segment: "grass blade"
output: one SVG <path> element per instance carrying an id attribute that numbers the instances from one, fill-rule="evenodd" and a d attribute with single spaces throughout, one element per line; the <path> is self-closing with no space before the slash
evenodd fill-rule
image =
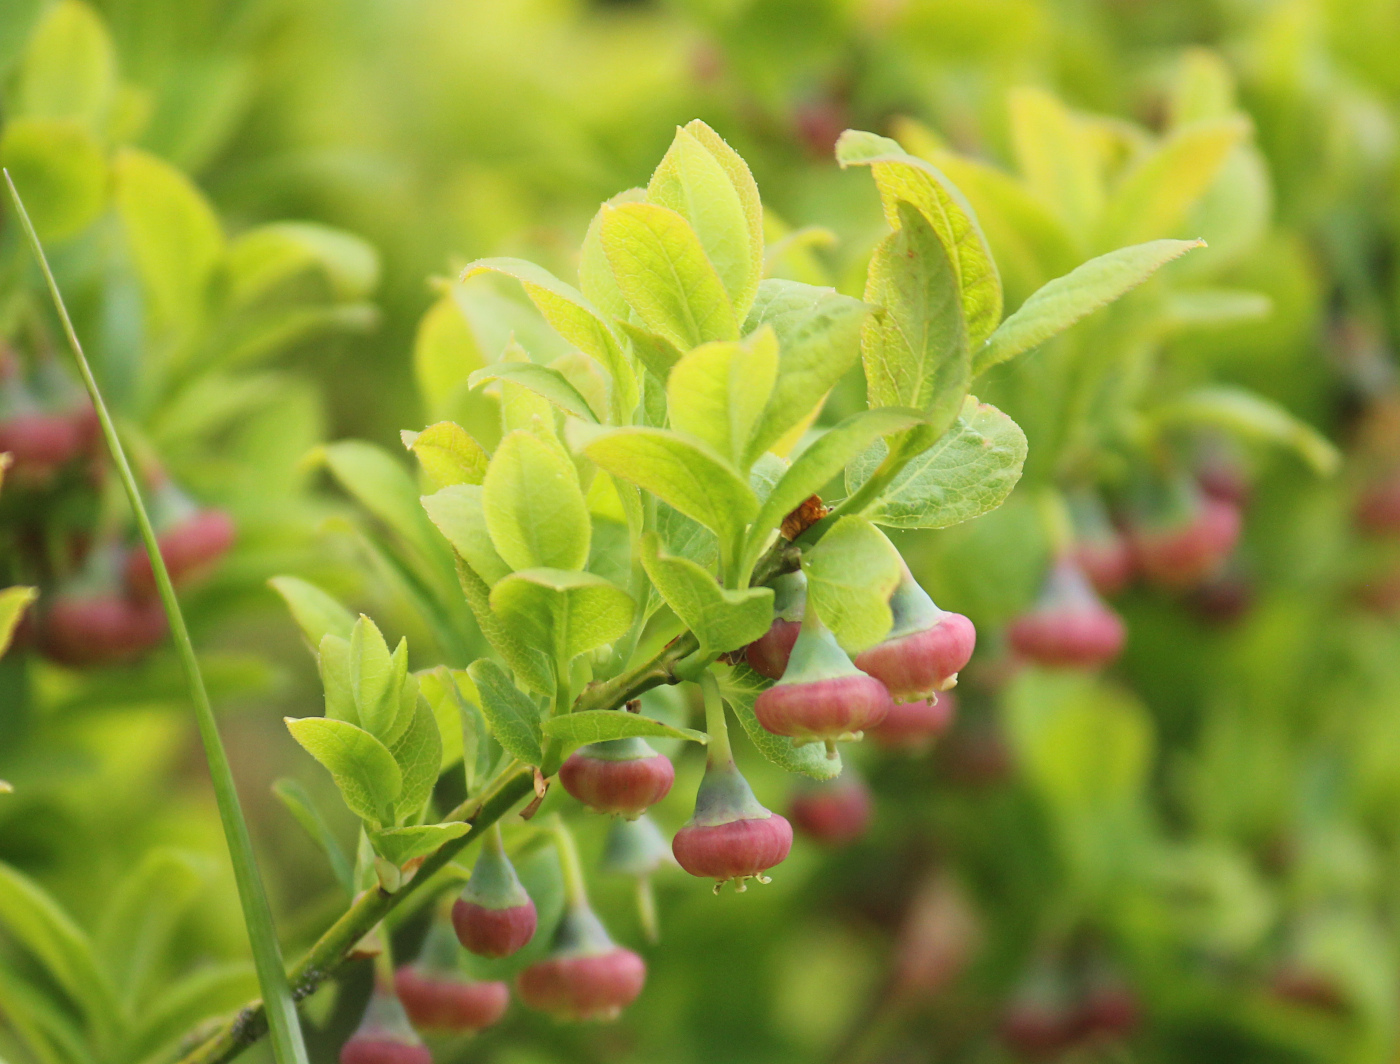
<path id="1" fill-rule="evenodd" d="M 127 495 L 150 558 L 158 590 L 190 690 L 230 855 L 259 983 L 267 1011 L 275 1058 L 278 1064 L 307 1064 L 306 1052 L 265 891 L 258 871 L 247 824 L 240 806 L 228 758 L 220 736 L 193 646 L 138 486 L 82 348 L 36 232 L 7 168 L 4 173 L 10 196 L 46 282 L 81 375 L 100 422 L 102 433 Z"/>

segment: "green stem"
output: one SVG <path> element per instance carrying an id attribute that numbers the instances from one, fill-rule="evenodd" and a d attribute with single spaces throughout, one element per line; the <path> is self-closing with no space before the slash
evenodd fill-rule
<path id="1" fill-rule="evenodd" d="M 581 693 L 573 708 L 574 712 L 614 708 L 661 684 L 675 684 L 680 678 L 675 671 L 678 663 L 700 648 L 698 640 L 692 633 L 687 631 L 648 660 L 607 681 L 590 686 Z"/>
<path id="2" fill-rule="evenodd" d="M 339 969 L 355 946 L 390 913 L 445 868 L 458 853 L 478 839 L 530 792 L 533 786 L 533 771 L 527 766 L 516 766 L 504 775 L 479 798 L 463 804 L 447 818 L 472 823 L 472 829 L 459 838 L 449 842 L 427 858 L 414 877 L 393 895 L 376 887 L 360 895 L 348 910 L 326 931 L 289 975 L 293 993 L 299 1001 L 313 992 Z M 255 1002 L 242 1009 L 229 1023 L 186 1055 L 178 1064 L 225 1064 L 267 1032 L 267 1018 L 262 1002 Z"/>
<path id="3" fill-rule="evenodd" d="M 569 908 L 587 907 L 588 903 L 585 880 L 579 855 L 573 835 L 561 817 L 556 813 L 553 817 L 550 830 L 554 833 L 563 878 L 566 904 Z"/>
<path id="4" fill-rule="evenodd" d="M 704 700 L 706 727 L 709 739 L 707 746 L 707 762 L 712 765 L 726 764 L 733 760 L 722 698 L 714 674 L 707 669 L 701 675 L 698 680 Z"/>
<path id="5" fill-rule="evenodd" d="M 204 684 L 198 661 L 148 514 L 142 500 L 137 482 L 88 362 L 40 242 L 10 174 L 3 171 L 14 206 L 41 269 L 81 375 L 97 415 L 109 451 L 127 495 L 152 566 L 158 590 L 192 698 L 232 864 L 261 992 L 270 1005 L 269 1018 L 275 1059 L 280 1064 L 306 1064 L 307 1057 L 295 1005 L 285 972 L 270 907 L 260 878 L 247 824 L 242 812 L 230 766 Z"/>

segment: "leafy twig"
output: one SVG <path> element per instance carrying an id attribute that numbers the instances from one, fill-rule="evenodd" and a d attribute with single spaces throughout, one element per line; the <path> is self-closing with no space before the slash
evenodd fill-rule
<path id="1" fill-rule="evenodd" d="M 192 698 L 234 872 L 259 983 L 265 999 L 273 1003 L 270 1015 L 274 1054 L 278 1064 L 307 1064 L 307 1056 L 293 998 L 286 977 L 273 919 L 258 869 L 247 824 L 240 806 L 230 765 L 220 735 L 193 646 L 136 479 L 73 325 L 39 239 L 7 168 L 4 175 L 14 207 L 42 273 L 99 421 L 104 439 L 128 498 L 150 560 L 157 587 Z"/>

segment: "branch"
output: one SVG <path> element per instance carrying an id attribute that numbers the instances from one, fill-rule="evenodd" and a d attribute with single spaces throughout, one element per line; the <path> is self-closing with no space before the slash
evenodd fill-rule
<path id="1" fill-rule="evenodd" d="M 289 974 L 293 997 L 299 1001 L 310 995 L 345 963 L 354 947 L 388 914 L 512 808 L 533 790 L 533 770 L 525 765 L 502 777 L 491 789 L 470 804 L 462 818 L 472 825 L 470 832 L 447 843 L 426 859 L 412 879 L 392 895 L 377 887 L 360 895 L 346 911 L 321 937 Z M 260 1000 L 245 1007 L 218 1032 L 184 1056 L 178 1064 L 225 1064 L 267 1033 L 267 1015 Z"/>

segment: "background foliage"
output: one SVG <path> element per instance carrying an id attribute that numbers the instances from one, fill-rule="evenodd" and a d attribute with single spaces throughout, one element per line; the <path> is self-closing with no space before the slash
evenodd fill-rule
<path id="1" fill-rule="evenodd" d="M 1148 289 L 978 387 L 1025 427 L 1031 446 L 1025 481 L 1001 511 L 954 529 L 898 537 L 936 600 L 979 624 L 983 669 L 963 680 L 959 728 L 925 760 L 856 754 L 878 797 L 869 836 L 834 854 L 801 842 L 769 888 L 716 899 L 679 875 L 658 878 L 664 932 L 645 995 L 616 1028 L 560 1029 L 520 1010 L 460 1053 L 476 1060 L 1005 1060 L 996 1020 L 1049 935 L 1071 924 L 1109 954 L 1143 999 L 1144 1029 L 1124 1048 L 1079 1050 L 1147 1061 L 1385 1061 L 1396 1054 L 1400 641 L 1392 614 L 1394 550 L 1353 530 L 1355 494 L 1395 456 L 1374 417 L 1393 387 L 1397 9 L 1382 0 L 1100 0 L 676 0 L 672 3 L 547 0 L 106 0 L 11 0 L 0 14 L 0 162 L 39 189 L 32 206 L 112 402 L 192 496 L 233 512 L 241 533 L 233 555 L 187 598 L 290 955 L 309 942 L 344 903 L 341 889 L 270 787 L 286 775 L 326 799 L 330 783 L 292 744 L 277 718 L 318 713 L 318 682 L 266 577 L 294 572 L 365 608 L 430 662 L 474 657 L 461 602 L 427 602 L 384 544 L 403 539 L 383 491 L 354 487 L 366 440 L 396 451 L 399 431 L 470 413 L 445 365 L 496 360 L 507 320 L 538 357 L 562 352 L 509 284 L 448 282 L 469 259 L 520 255 L 572 277 L 572 253 L 600 200 L 645 181 L 680 123 L 702 117 L 747 158 L 763 191 L 779 274 L 861 295 L 865 264 L 884 227 L 867 174 L 834 165 L 835 136 L 846 127 L 877 130 L 938 161 L 974 201 L 1003 274 L 1008 309 L 1088 256 L 1140 238 L 1205 235 L 1209 242 Z M 135 666 L 94 672 L 0 662 L 0 817 L 3 1055 L 22 1060 L 34 955 L 56 950 L 80 986 L 70 939 L 83 934 L 115 1000 L 78 1003 L 91 1038 L 80 1059 L 144 1060 L 168 1050 L 187 1018 L 233 1007 L 253 992 L 231 881 L 171 650 Z M 1192 598 L 1133 588 L 1117 601 L 1131 638 L 1108 683 L 996 671 L 999 630 L 1035 597 L 1047 553 L 1035 496 L 1075 455 L 1059 426 L 1068 386 L 1055 372 L 1086 349 L 1137 359 L 1139 387 L 1092 400 L 1158 425 L 1187 417 L 1167 407 L 1206 384 L 1247 387 L 1277 402 L 1348 451 L 1341 472 L 1321 479 L 1291 450 L 1247 445 L 1239 455 L 1254 487 L 1235 569 L 1249 606 L 1223 622 Z M 1016 117 L 1060 98 L 1106 158 L 1208 121 L 1215 135 L 1185 147 L 1210 188 L 1176 219 L 1044 196 Z M 47 328 L 15 224 L 0 228 L 0 331 L 11 339 Z M 363 971 L 313 998 L 313 1053 L 328 1060 L 356 1018 L 368 984 Z M 625 884 L 599 877 L 593 893 L 620 940 L 640 941 Z M 902 995 L 890 989 L 914 940 L 938 958 L 924 988 Z M 739 756 L 763 802 L 781 809 L 788 780 L 741 746 Z M 657 819 L 678 826 L 702 764 L 691 754 Z M 557 871 L 543 857 L 520 866 L 537 898 L 558 897 Z M 853 376 L 834 390 L 823 423 L 862 408 L 862 383 Z M 1279 992 L 1281 970 L 1314 980 L 1313 1001 Z M 72 919 L 32 914 L 38 882 Z M 451 563 L 423 524 L 425 566 Z"/>

